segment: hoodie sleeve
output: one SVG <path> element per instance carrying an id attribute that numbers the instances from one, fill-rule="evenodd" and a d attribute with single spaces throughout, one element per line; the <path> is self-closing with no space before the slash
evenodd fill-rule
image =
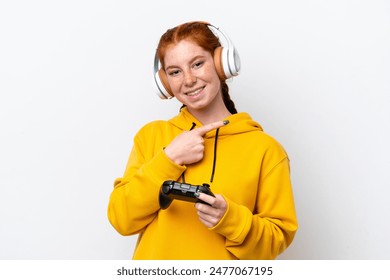
<path id="1" fill-rule="evenodd" d="M 166 180 L 179 177 L 186 168 L 176 164 L 168 158 L 162 148 L 156 147 L 156 143 L 151 144 L 150 137 L 154 136 L 141 130 L 134 139 L 134 145 L 130 154 L 126 169 L 123 177 L 115 179 L 114 188 L 109 199 L 108 214 L 108 218 L 113 227 L 122 235 L 130 235 L 138 233 L 153 220 L 160 208 L 158 200 L 158 194 L 162 183 Z M 146 145 L 152 145 L 155 147 L 146 147 Z M 147 142 L 145 138 L 150 138 Z"/>
<path id="2" fill-rule="evenodd" d="M 298 226 L 296 216 L 291 183 L 290 180 L 290 170 L 288 157 L 285 156 L 274 163 L 267 171 L 264 170 L 259 182 L 255 213 L 250 210 L 246 206 L 240 205 L 225 197 L 228 205 L 228 208 L 224 216 L 216 226 L 210 229 L 226 237 L 225 245 L 228 250 L 239 259 L 274 259 L 288 247 L 292 241 Z"/>

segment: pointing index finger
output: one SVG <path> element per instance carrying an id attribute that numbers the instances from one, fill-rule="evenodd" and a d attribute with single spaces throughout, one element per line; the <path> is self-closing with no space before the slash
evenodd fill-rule
<path id="1" fill-rule="evenodd" d="M 208 124 L 193 130 L 193 131 L 198 133 L 201 136 L 203 136 L 208 132 L 226 125 L 230 122 L 227 120 L 223 120 L 225 121 L 219 121 L 211 123 Z"/>

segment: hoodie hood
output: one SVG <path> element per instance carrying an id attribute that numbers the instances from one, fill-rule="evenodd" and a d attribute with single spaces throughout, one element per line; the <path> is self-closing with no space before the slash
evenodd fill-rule
<path id="1" fill-rule="evenodd" d="M 210 177 L 210 183 L 212 182 L 216 171 L 217 157 L 217 147 L 218 139 L 226 136 L 250 132 L 253 131 L 262 131 L 262 127 L 256 122 L 252 119 L 248 113 L 243 112 L 231 115 L 224 120 L 229 120 L 229 124 L 223 127 L 210 131 L 204 135 L 204 138 L 214 138 L 214 143 L 213 160 L 211 172 Z M 183 107 L 180 112 L 177 116 L 169 120 L 169 122 L 180 129 L 184 131 L 188 131 L 203 125 L 188 111 L 187 107 Z M 186 182 L 185 181 L 184 171 L 182 174 L 182 182 Z"/>
<path id="2" fill-rule="evenodd" d="M 234 114 L 225 119 L 229 121 L 229 124 L 219 129 L 218 136 L 224 136 L 237 134 L 244 133 L 257 130 L 262 132 L 263 130 L 260 124 L 253 120 L 249 114 L 244 112 Z M 186 109 L 188 108 L 184 107 L 177 116 L 169 120 L 170 123 L 184 131 L 192 130 L 191 129 L 200 127 L 203 125 Z M 216 130 L 212 130 L 205 135 L 205 138 L 214 138 L 216 134 Z"/>

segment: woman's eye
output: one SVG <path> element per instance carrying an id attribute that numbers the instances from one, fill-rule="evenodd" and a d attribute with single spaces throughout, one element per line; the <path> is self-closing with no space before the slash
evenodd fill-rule
<path id="1" fill-rule="evenodd" d="M 203 65 L 203 61 L 199 61 L 201 62 L 197 62 L 194 64 L 194 68 L 198 68 L 202 66 Z"/>
<path id="2" fill-rule="evenodd" d="M 175 76 L 179 74 L 179 70 L 173 70 L 174 71 L 170 71 L 168 74 L 171 76 Z"/>

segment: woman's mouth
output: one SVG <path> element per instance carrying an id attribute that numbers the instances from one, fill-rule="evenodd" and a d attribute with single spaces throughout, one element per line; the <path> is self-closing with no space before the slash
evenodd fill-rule
<path id="1" fill-rule="evenodd" d="M 199 88 L 193 91 L 189 92 L 186 93 L 187 96 L 192 96 L 190 97 L 195 96 L 196 96 L 205 88 L 203 87 L 201 88 Z"/>

